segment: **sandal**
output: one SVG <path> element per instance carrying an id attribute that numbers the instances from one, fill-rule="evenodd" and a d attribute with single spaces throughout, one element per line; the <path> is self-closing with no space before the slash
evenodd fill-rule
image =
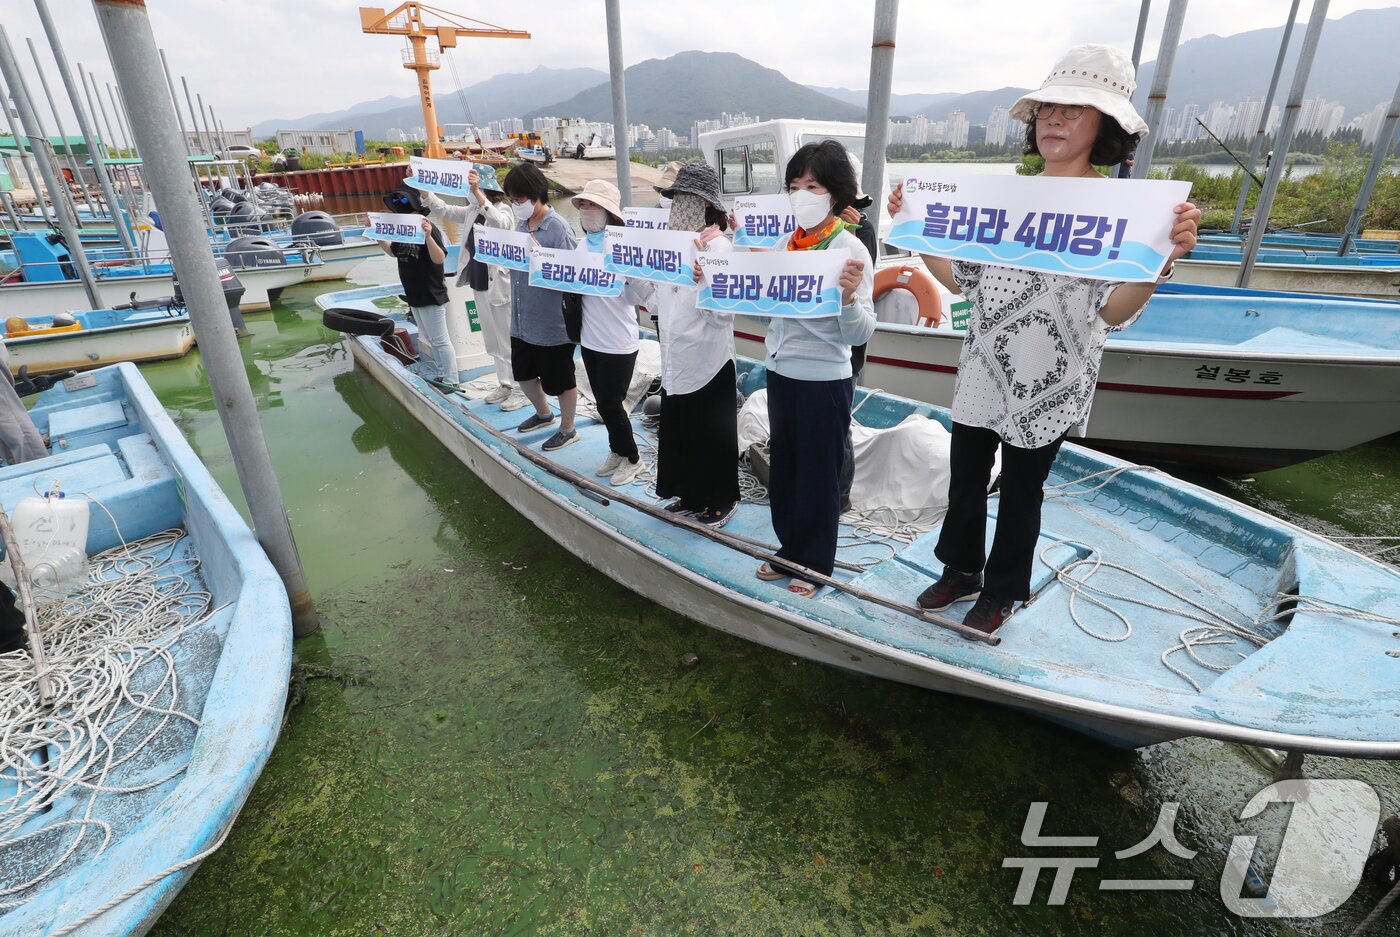
<path id="1" fill-rule="evenodd" d="M 793 595 L 804 598 L 809 598 L 815 595 L 820 589 L 819 585 L 797 579 L 793 579 L 788 586 L 788 591 Z"/>
<path id="2" fill-rule="evenodd" d="M 790 577 L 789 575 L 774 568 L 769 563 L 764 562 L 756 571 L 756 575 L 759 580 L 770 582 Z"/>

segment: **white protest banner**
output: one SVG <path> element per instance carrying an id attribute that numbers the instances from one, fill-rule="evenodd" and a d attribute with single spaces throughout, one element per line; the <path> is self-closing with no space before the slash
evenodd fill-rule
<path id="1" fill-rule="evenodd" d="M 364 231 L 364 236 L 381 241 L 396 243 L 423 244 L 426 236 L 422 224 L 422 216 L 411 214 L 367 212 L 369 224 Z"/>
<path id="2" fill-rule="evenodd" d="M 1156 280 L 1172 251 L 1170 232 L 1176 220 L 1172 209 L 1190 195 L 1190 183 L 1162 180 L 1105 180 L 1101 178 L 1030 177 L 971 174 L 931 169 L 905 179 L 903 203 L 883 241 L 888 244 L 922 254 L 1094 279 L 1148 282 Z"/>
<path id="3" fill-rule="evenodd" d="M 617 274 L 671 285 L 694 286 L 693 267 L 696 252 L 695 243 L 696 235 L 689 232 L 608 226 L 605 232 L 603 256 L 606 269 Z"/>
<path id="4" fill-rule="evenodd" d="M 412 174 L 405 179 L 406 183 L 422 191 L 429 191 L 437 194 L 467 198 L 470 192 L 469 173 L 474 169 L 478 174 L 481 187 L 487 189 L 500 189 L 494 167 L 469 161 L 410 157 Z"/>
<path id="5" fill-rule="evenodd" d="M 473 258 L 479 262 L 513 270 L 526 271 L 530 269 L 530 255 L 534 247 L 533 240 L 528 233 L 476 224 L 473 228 L 475 248 Z"/>
<path id="6" fill-rule="evenodd" d="M 669 208 L 659 208 L 625 207 L 623 211 L 624 224 L 628 227 L 634 227 L 646 229 L 669 229 Z"/>
<path id="7" fill-rule="evenodd" d="M 796 222 L 788 196 L 780 194 L 741 196 L 734 198 L 733 211 L 736 224 L 734 244 L 738 246 L 768 249 L 774 248 L 796 229 Z"/>
<path id="8" fill-rule="evenodd" d="M 785 252 L 728 252 L 712 255 L 702 253 L 696 258 L 705 280 L 699 292 L 698 307 L 712 311 L 768 317 L 819 318 L 839 315 L 841 307 L 840 274 L 849 255 L 845 250 Z"/>
<path id="9" fill-rule="evenodd" d="M 552 249 L 536 246 L 530 257 L 529 285 L 565 292 L 612 297 L 620 295 L 624 286 L 622 277 L 605 269 L 602 254 L 583 249 L 569 250 Z"/>

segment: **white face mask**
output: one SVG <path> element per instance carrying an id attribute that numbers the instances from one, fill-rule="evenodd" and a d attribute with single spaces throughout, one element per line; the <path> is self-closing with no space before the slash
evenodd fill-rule
<path id="1" fill-rule="evenodd" d="M 663 208 L 667 208 L 672 204 L 672 199 L 661 195 L 658 199 L 657 207 Z"/>
<path id="2" fill-rule="evenodd" d="M 607 211 L 600 209 L 586 209 L 579 212 L 580 223 L 584 231 L 588 233 L 595 233 L 603 231 L 607 224 Z"/>
<path id="3" fill-rule="evenodd" d="M 516 219 L 523 222 L 528 220 L 533 216 L 536 207 L 533 201 L 528 200 L 523 203 L 512 203 L 512 211 Z"/>
<path id="4" fill-rule="evenodd" d="M 798 225 L 805 230 L 810 230 L 821 223 L 831 212 L 832 204 L 830 194 L 820 194 L 801 189 L 789 192 L 789 199 Z"/>

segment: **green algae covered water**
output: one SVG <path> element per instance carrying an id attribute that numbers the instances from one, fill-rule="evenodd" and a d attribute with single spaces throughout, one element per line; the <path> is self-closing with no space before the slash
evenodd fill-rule
<path id="1" fill-rule="evenodd" d="M 204 863 L 152 932 L 163 937 L 182 935 L 973 935 L 1346 934 L 1384 893 L 1366 884 L 1338 912 L 1316 921 L 1245 920 L 1226 909 L 1218 885 L 1232 837 L 1258 834 L 1264 870 L 1287 816 L 1278 808 L 1245 822 L 1239 811 L 1270 779 L 1236 747 L 1191 739 L 1130 753 L 1111 749 L 1027 715 L 832 670 L 727 637 L 633 595 L 558 548 L 475 478 L 353 366 L 338 336 L 321 326 L 313 297 L 331 284 L 289 289 L 270 315 L 251 316 L 244 357 L 324 628 L 297 645 L 295 698 L 280 742 L 224 848 Z M 1400 535 L 1400 440 L 1390 439 L 1295 468 L 1212 485 L 1240 499 L 1333 535 Z M 142 371 L 231 498 L 242 499 L 198 353 Z M 1054 870 L 1044 872 L 1029 904 L 1014 903 L 1021 874 L 1005 857 L 1099 859 L 1074 875 L 1062 904 L 1047 903 Z M 1309 775 L 1365 780 L 1380 793 L 1386 815 L 1400 812 L 1400 765 L 1312 758 Z M 1156 849 L 1121 861 L 1113 855 L 1145 839 L 1169 803 L 1181 804 L 1174 831 L 1194 859 Z M 1099 837 L 1093 846 L 1051 849 L 1022 846 L 1022 829 L 1032 803 L 1047 802 L 1044 835 Z M 1190 891 L 1101 891 L 1106 879 L 1192 880 Z"/>

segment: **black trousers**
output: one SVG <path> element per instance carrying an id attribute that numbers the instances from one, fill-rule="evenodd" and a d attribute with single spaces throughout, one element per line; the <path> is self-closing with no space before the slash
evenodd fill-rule
<path id="1" fill-rule="evenodd" d="M 687 509 L 698 511 L 726 509 L 739 500 L 737 410 L 735 397 L 736 371 L 734 361 L 726 362 L 704 387 L 689 394 L 663 394 L 658 440 L 657 493 L 662 498 L 678 498 Z"/>
<path id="2" fill-rule="evenodd" d="M 1031 573 L 1036 543 L 1040 532 L 1043 487 L 1064 437 L 1036 449 L 1025 449 L 1005 443 L 994 430 L 954 423 L 952 428 L 950 502 L 934 555 L 946 566 L 963 573 L 984 573 L 983 591 L 998 598 L 1024 601 L 1029 598 Z M 999 446 L 1002 458 L 999 509 L 990 557 L 985 550 L 985 534 L 990 473 Z"/>
<path id="3" fill-rule="evenodd" d="M 833 572 L 839 522 L 840 478 L 849 433 L 853 388 L 853 380 L 808 381 L 786 378 L 770 369 L 767 378 L 771 454 L 769 492 L 772 522 L 780 547 L 776 555 L 829 576 Z"/>
<path id="4" fill-rule="evenodd" d="M 617 354 L 600 352 L 584 347 L 581 351 L 582 359 L 593 393 L 596 406 L 607 429 L 611 451 L 633 462 L 638 461 L 639 455 L 633 434 L 630 417 L 624 407 L 624 401 L 632 380 L 637 353 Z"/>

